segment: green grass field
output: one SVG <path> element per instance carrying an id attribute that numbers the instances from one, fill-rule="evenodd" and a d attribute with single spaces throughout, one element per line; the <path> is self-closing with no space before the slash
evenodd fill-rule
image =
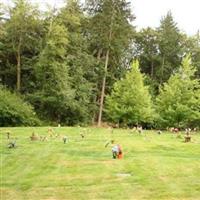
<path id="1" fill-rule="evenodd" d="M 140 200 L 144 199 L 153 200 L 200 200 L 200 133 L 192 135 L 193 142 L 184 144 L 183 140 L 170 133 L 165 133 L 158 135 L 153 131 L 147 131 L 140 135 L 137 133 L 132 133 L 128 130 L 115 129 L 113 133 L 107 129 L 87 128 L 87 133 L 84 139 L 81 139 L 80 134 L 82 128 L 54 128 L 55 132 L 61 135 L 67 135 L 70 141 L 64 145 L 62 138 L 48 139 L 48 141 L 30 141 L 30 135 L 34 131 L 39 135 L 48 135 L 47 128 L 9 128 L 12 133 L 12 137 L 17 137 L 17 148 L 11 149 L 7 148 L 8 141 L 5 132 L 9 129 L 5 128 L 0 129 L 1 139 L 0 143 L 1 161 L 1 200 L 110 200 Z M 110 145 L 105 149 L 105 142 L 111 139 L 115 139 L 117 143 L 121 143 L 124 154 L 124 158 L 120 160 L 112 160 L 111 149 Z"/>

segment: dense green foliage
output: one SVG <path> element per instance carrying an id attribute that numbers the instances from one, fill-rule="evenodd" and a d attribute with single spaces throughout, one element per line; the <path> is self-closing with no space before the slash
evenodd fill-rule
<path id="1" fill-rule="evenodd" d="M 180 200 L 198 200 L 200 195 L 199 185 L 200 169 L 200 150 L 199 146 L 200 142 L 200 133 L 192 134 L 193 143 L 183 143 L 184 138 L 179 138 L 167 132 L 159 135 L 154 131 L 144 131 L 144 136 L 135 132 L 130 133 L 130 130 L 115 129 L 112 135 L 109 129 L 91 128 L 87 128 L 87 133 L 85 139 L 81 139 L 79 133 L 84 130 L 80 128 L 61 127 L 52 129 L 57 133 L 61 135 L 67 135 L 69 139 L 69 143 L 63 144 L 62 138 L 50 139 L 47 141 L 31 141 L 28 139 L 33 130 L 40 136 L 47 136 L 48 127 L 38 128 L 9 128 L 12 137 L 17 137 L 17 149 L 8 149 L 6 146 L 8 141 L 6 138 L 6 128 L 0 130 L 1 134 L 0 145 L 2 174 L 0 187 L 2 200 L 51 200 L 79 200 L 97 199 L 106 200 L 142 200 L 146 199 L 153 200 L 165 200 L 169 199 Z M 111 153 L 111 146 L 104 147 L 106 142 L 114 138 L 122 147 L 124 158 L 120 160 L 113 160 Z"/>
<path id="2" fill-rule="evenodd" d="M 134 33 L 134 27 L 129 23 L 134 20 L 134 16 L 131 12 L 130 3 L 129 1 L 121 0 L 99 0 L 95 1 L 91 0 L 87 0 L 86 4 L 88 7 L 88 11 L 91 16 L 89 19 L 88 28 L 88 32 L 90 41 L 90 47 L 97 59 L 98 66 L 103 70 L 99 78 L 101 82 L 97 82 L 97 89 L 101 92 L 96 94 L 96 98 L 99 103 L 98 121 L 98 125 L 101 126 L 102 113 L 104 106 L 104 98 L 105 94 L 110 93 L 112 87 L 114 82 L 118 79 L 122 77 L 125 70 L 124 56 L 131 45 Z"/>
<path id="3" fill-rule="evenodd" d="M 198 82 L 200 75 L 200 37 L 199 32 L 193 36 L 189 36 L 179 30 L 178 26 L 174 20 L 171 12 L 169 12 L 161 19 L 159 27 L 155 28 L 148 27 L 137 32 L 134 25 L 135 16 L 131 9 L 131 3 L 135 4 L 129 0 L 86 0 L 83 5 L 80 0 L 66 0 L 62 8 L 58 9 L 47 9 L 44 13 L 29 0 L 13 0 L 13 3 L 5 8 L 4 4 L 0 3 L 0 83 L 10 90 L 22 94 L 26 100 L 33 106 L 35 111 L 41 119 L 55 124 L 60 123 L 67 125 L 98 123 L 100 126 L 102 119 L 107 121 L 107 117 L 104 106 L 104 97 L 111 94 L 114 87 L 115 83 L 124 78 L 129 70 L 130 63 L 135 59 L 139 60 L 141 72 L 145 74 L 145 78 L 144 82 L 149 85 L 149 91 L 152 96 L 153 104 L 160 92 L 159 88 L 165 84 L 173 74 L 179 71 L 182 59 L 186 54 L 190 54 L 192 62 L 196 70 L 194 77 Z M 108 117 L 116 122 L 116 115 Z M 191 118 L 198 125 L 198 117 L 195 119 Z M 167 126 L 171 126 L 171 121 Z M 198 111 L 199 107 L 194 108 Z"/>
<path id="4" fill-rule="evenodd" d="M 68 32 L 68 42 L 66 48 L 66 53 L 65 57 L 68 68 L 69 77 L 71 77 L 70 82 L 71 89 L 74 91 L 73 97 L 73 101 L 68 107 L 68 111 L 65 118 L 66 118 L 65 122 L 68 124 L 79 124 L 77 123 L 86 124 L 91 123 L 93 115 L 92 114 L 97 109 L 96 103 L 93 99 L 95 98 L 96 92 L 96 80 L 97 75 L 96 71 L 96 59 L 91 54 L 89 50 L 89 44 L 86 37 L 84 34 L 86 30 L 85 28 L 87 23 L 87 21 L 80 6 L 78 2 L 73 0 L 69 0 L 66 5 L 62 8 L 60 12 L 56 18 L 57 22 L 62 24 L 66 28 Z"/>
<path id="5" fill-rule="evenodd" d="M 44 115 L 48 118 L 53 121 L 58 121 L 58 123 L 63 122 L 63 113 L 67 113 L 67 110 L 73 97 L 73 92 L 70 87 L 70 83 L 68 73 L 68 69 L 67 65 L 65 61 L 65 52 L 66 54 L 65 46 L 67 43 L 67 31 L 64 27 L 60 25 L 56 25 L 52 22 L 50 25 L 49 31 L 46 37 L 45 45 L 39 57 L 38 62 L 35 67 L 37 84 L 36 92 L 32 94 L 31 100 L 33 100 L 33 104 L 38 111 L 38 112 L 43 111 L 40 115 Z"/>
<path id="6" fill-rule="evenodd" d="M 148 89 L 148 87 L 144 86 L 144 78 L 140 71 L 139 65 L 138 61 L 134 61 L 131 67 L 131 71 L 127 73 L 125 78 L 118 81 L 114 84 L 114 88 L 110 96 L 107 97 L 107 113 L 110 118 L 116 123 L 127 125 L 135 125 L 153 122 L 154 116 L 151 99 Z"/>
<path id="7" fill-rule="evenodd" d="M 158 30 L 158 36 L 159 54 L 161 61 L 161 62 L 158 75 L 159 77 L 160 83 L 162 83 L 168 80 L 170 76 L 173 72 L 175 70 L 180 66 L 181 60 L 181 47 L 182 43 L 181 38 L 181 34 L 178 28 L 176 23 L 174 21 L 171 12 L 170 12 L 161 20 L 161 24 Z"/>
<path id="8" fill-rule="evenodd" d="M 0 126 L 20 126 L 18 125 L 30 126 L 39 125 L 39 121 L 33 109 L 33 107 L 24 101 L 17 95 L 10 92 L 1 86 L 0 87 Z"/>
<path id="9" fill-rule="evenodd" d="M 181 64 L 181 58 L 190 52 L 192 60 L 197 70 L 196 77 L 200 78 L 199 77 L 200 63 L 200 40 L 199 33 L 193 36 L 188 36 L 181 32 L 178 27 L 173 18 L 171 12 L 168 12 L 166 16 L 161 19 L 160 25 L 157 29 L 149 28 L 143 29 L 139 32 L 137 34 L 135 38 L 133 55 L 139 59 L 141 66 L 142 71 L 149 76 L 151 80 L 150 83 L 154 89 L 154 95 L 157 95 L 159 91 L 159 85 L 161 85 L 168 80 L 171 75 L 178 69 Z"/>
<path id="10" fill-rule="evenodd" d="M 0 65 L 1 73 L 1 78 L 3 83 L 11 88 L 15 89 L 19 92 L 26 92 L 29 85 L 27 82 L 31 81 L 31 77 L 29 77 L 33 68 L 35 57 L 38 53 L 38 48 L 42 30 L 41 26 L 41 22 L 39 18 L 39 11 L 36 7 L 32 5 L 27 1 L 19 0 L 15 2 L 15 8 L 9 8 L 5 13 L 6 21 L 2 20 L 3 22 L 4 33 L 1 39 L 2 43 L 2 53 L 0 54 L 1 66 Z"/>
<path id="11" fill-rule="evenodd" d="M 191 64 L 191 60 L 189 56 L 183 59 L 182 65 L 176 73 L 172 75 L 168 81 L 161 90 L 159 95 L 157 98 L 157 109 L 159 116 L 158 122 L 163 126 L 168 127 L 166 126 L 179 127 L 195 126 L 200 123 L 200 84 L 195 78 L 194 80 L 195 68 Z"/>

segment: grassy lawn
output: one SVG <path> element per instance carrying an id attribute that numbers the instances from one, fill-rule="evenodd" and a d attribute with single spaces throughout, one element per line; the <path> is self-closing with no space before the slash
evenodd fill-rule
<path id="1" fill-rule="evenodd" d="M 143 199 L 154 200 L 196 200 L 200 199 L 200 133 L 192 135 L 193 142 L 189 143 L 184 143 L 182 138 L 176 138 L 174 134 L 166 133 L 159 135 L 152 131 L 146 131 L 142 136 L 137 133 L 132 133 L 128 130 L 115 129 L 113 133 L 108 129 L 88 128 L 87 133 L 83 140 L 80 136 L 81 128 L 54 128 L 55 132 L 69 137 L 69 142 L 63 145 L 62 138 L 48 139 L 48 141 L 30 141 L 30 136 L 33 130 L 39 135 L 48 135 L 47 131 L 48 127 L 42 128 L 1 128 L 0 132 L 1 136 L 0 143 L 1 163 L 1 200 L 98 200 L 107 200 L 111 199 L 116 200 L 139 200 Z M 120 160 L 113 160 L 111 154 L 111 146 L 105 147 L 105 142 L 111 139 L 115 139 L 117 143 L 121 143 L 124 154 L 124 158 Z M 5 133 L 9 129 L 12 133 L 12 137 L 17 137 L 17 148 L 11 149 L 7 148 L 8 141 Z"/>

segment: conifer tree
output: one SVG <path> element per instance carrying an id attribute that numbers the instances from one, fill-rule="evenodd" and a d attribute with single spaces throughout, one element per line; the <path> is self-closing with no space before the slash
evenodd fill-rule
<path id="1" fill-rule="evenodd" d="M 194 75 L 196 70 L 192 65 L 190 56 L 186 56 L 182 61 L 182 65 L 176 73 L 171 76 L 167 83 L 165 83 L 163 88 L 161 89 L 160 94 L 157 98 L 157 110 L 159 114 L 158 122 L 161 126 L 170 127 L 185 127 L 191 125 L 195 122 L 200 122 L 200 87 L 198 79 L 194 79 Z"/>
<path id="2" fill-rule="evenodd" d="M 136 125 L 140 124 L 149 123 L 153 121 L 153 112 L 151 98 L 148 89 L 148 87 L 144 85 L 144 76 L 141 74 L 138 61 L 134 61 L 131 68 L 130 72 L 126 74 L 125 78 L 120 80 L 115 83 L 111 95 L 107 96 L 106 101 L 106 111 L 108 116 L 113 122 L 117 123 L 121 123 L 125 125 Z"/>
<path id="3" fill-rule="evenodd" d="M 62 24 L 68 31 L 68 42 L 66 45 L 66 61 L 69 68 L 68 71 L 71 78 L 71 85 L 75 93 L 73 105 L 73 109 L 70 113 L 72 123 L 91 123 L 93 110 L 95 110 L 95 105 L 93 99 L 95 94 L 93 90 L 94 89 L 95 75 L 94 70 L 95 72 L 94 57 L 90 53 L 88 49 L 89 44 L 84 35 L 84 23 L 87 17 L 85 17 L 79 1 L 77 0 L 67 0 L 65 6 L 61 10 L 57 17 L 57 22 Z"/>
<path id="4" fill-rule="evenodd" d="M 39 57 L 38 63 L 37 63 L 35 68 L 37 81 L 38 85 L 37 86 L 38 90 L 33 96 L 33 102 L 38 111 L 42 111 L 41 115 L 45 116 L 45 117 L 58 122 L 66 122 L 65 119 L 67 112 L 69 108 L 72 104 L 73 95 L 73 91 L 71 89 L 70 81 L 68 73 L 68 68 L 65 57 L 66 53 L 66 49 L 65 48 L 68 41 L 67 39 L 68 35 L 67 29 L 62 25 L 57 24 L 52 21 L 49 27 L 49 31 L 47 34 L 44 48 Z"/>
<path id="5" fill-rule="evenodd" d="M 170 76 L 173 72 L 175 70 L 180 66 L 181 62 L 182 50 L 181 52 L 182 45 L 181 47 L 182 41 L 182 37 L 176 23 L 173 18 L 172 13 L 169 11 L 166 16 L 161 19 L 161 23 L 159 28 L 158 29 L 158 38 L 160 62 L 159 69 L 156 73 L 158 79 L 161 84 L 168 80 Z"/>
<path id="6" fill-rule="evenodd" d="M 120 72 L 119 66 L 121 65 L 123 57 L 130 44 L 133 37 L 134 27 L 130 23 L 134 18 L 131 12 L 130 1 L 124 0 L 96 0 L 98 1 L 90 0 L 86 0 L 89 15 L 91 16 L 89 20 L 89 37 L 93 53 L 96 57 L 98 63 L 103 63 L 101 66 L 101 83 L 96 83 L 100 89 L 98 96 L 99 105 L 98 120 L 98 126 L 102 125 L 101 124 L 103 108 L 104 108 L 104 98 L 107 88 L 108 77 L 110 82 L 112 82 L 119 70 Z"/>

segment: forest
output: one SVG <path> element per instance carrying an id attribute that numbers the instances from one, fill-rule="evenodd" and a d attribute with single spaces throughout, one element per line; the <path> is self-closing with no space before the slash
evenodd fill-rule
<path id="1" fill-rule="evenodd" d="M 34 126 L 53 125 L 72 126 L 79 125 L 83 126 L 92 125 L 103 126 L 107 124 L 114 126 L 129 127 L 141 125 L 147 128 L 156 128 L 163 129 L 169 127 L 184 128 L 188 127 L 195 128 L 200 126 L 200 35 L 198 30 L 195 35 L 188 35 L 179 29 L 178 25 L 175 21 L 171 12 L 164 13 L 160 20 L 160 25 L 155 28 L 150 27 L 138 30 L 134 24 L 137 18 L 131 8 L 132 1 L 122 0 L 87 0 L 83 3 L 77 0 L 67 0 L 62 8 L 49 8 L 43 11 L 36 5 L 27 0 L 13 0 L 13 5 L 0 4 L 0 126 Z"/>

